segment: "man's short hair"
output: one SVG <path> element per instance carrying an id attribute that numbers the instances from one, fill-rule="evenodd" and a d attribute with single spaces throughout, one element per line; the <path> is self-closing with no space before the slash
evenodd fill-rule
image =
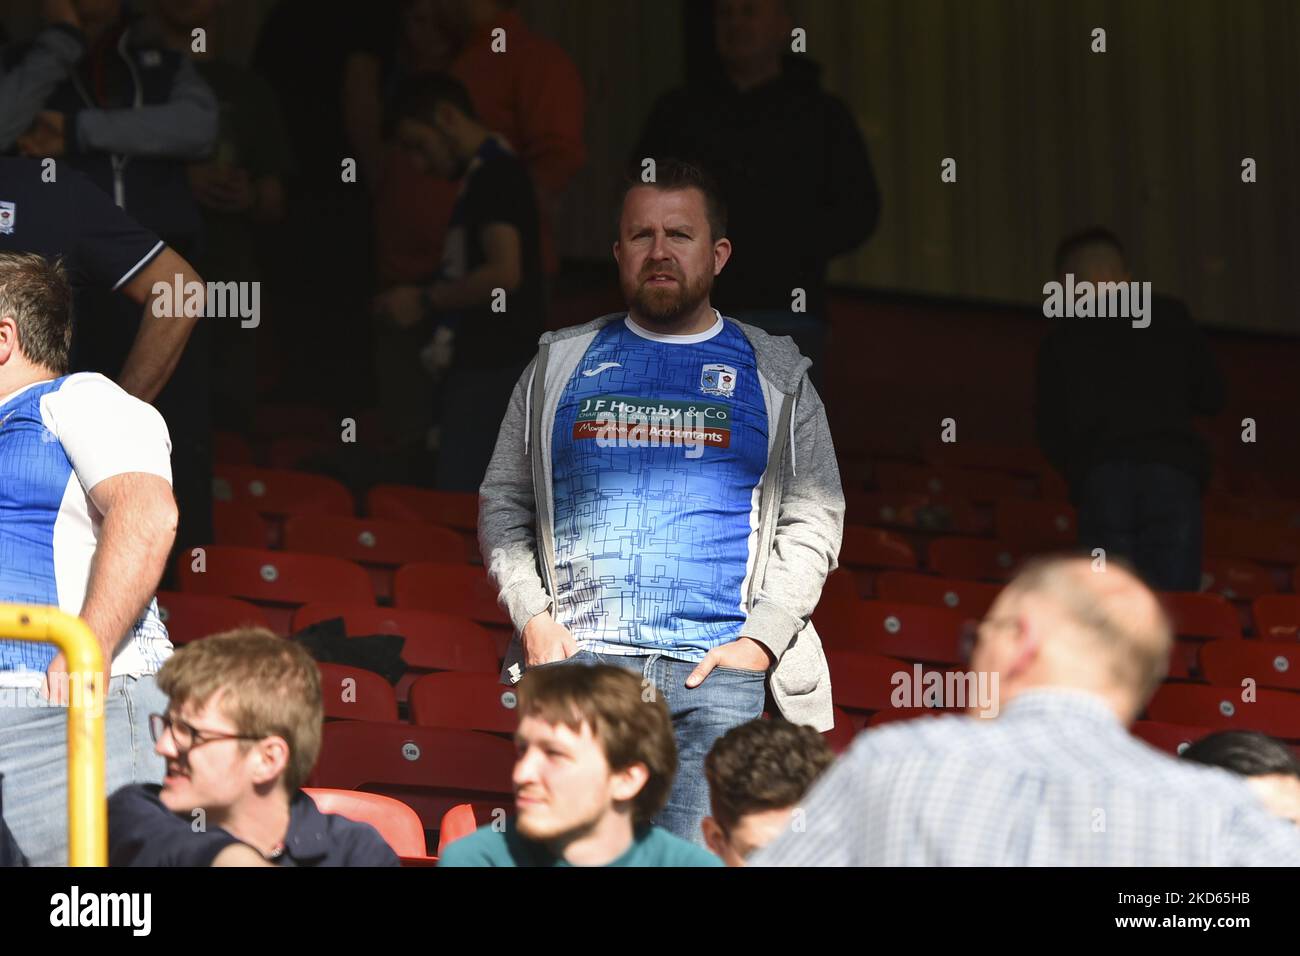
<path id="1" fill-rule="evenodd" d="M 1213 732 L 1189 746 L 1181 755 L 1185 759 L 1206 765 L 1220 767 L 1244 776 L 1258 776 L 1279 774 L 1300 777 L 1300 760 L 1286 744 L 1258 731 L 1230 731 Z"/>
<path id="2" fill-rule="evenodd" d="M 638 160 L 627 168 L 621 190 L 618 206 L 620 212 L 627 195 L 633 188 L 648 187 L 664 191 L 675 191 L 687 189 L 697 189 L 703 194 L 711 239 L 715 243 L 726 235 L 728 220 L 725 202 L 713 177 L 702 167 L 693 163 L 670 157 L 654 159 L 655 179 L 649 182 L 643 180 L 642 161 Z"/>
<path id="3" fill-rule="evenodd" d="M 305 783 L 320 753 L 324 709 L 318 665 L 303 647 L 262 628 L 240 628 L 195 641 L 177 650 L 164 664 L 157 674 L 158 687 L 169 697 L 172 709 L 189 703 L 201 708 L 220 690 L 219 711 L 234 724 L 239 734 L 255 737 L 278 735 L 287 742 L 290 756 L 283 776 L 290 795 Z"/>
<path id="4" fill-rule="evenodd" d="M 443 104 L 449 104 L 470 119 L 477 119 L 477 114 L 471 97 L 466 87 L 458 80 L 445 72 L 425 72 L 414 75 L 402 84 L 397 93 L 391 112 L 392 123 L 402 119 L 411 119 L 429 126 L 434 126 L 438 107 Z"/>
<path id="5" fill-rule="evenodd" d="M 1125 262 L 1125 252 L 1120 240 L 1111 230 L 1101 226 L 1091 226 L 1070 235 L 1061 241 L 1057 248 L 1055 262 L 1057 276 L 1069 272 L 1077 275 L 1087 272 L 1092 263 L 1102 257 L 1115 258 L 1122 267 Z"/>
<path id="6" fill-rule="evenodd" d="M 1094 592 L 1078 583 L 1078 578 L 1070 573 L 1081 563 L 1091 559 L 1072 555 L 1040 555 L 1025 561 L 1007 585 L 1008 590 L 1039 593 L 1053 599 L 1081 630 L 1090 635 L 1109 655 L 1111 675 L 1116 684 L 1127 688 L 1143 702 L 1149 700 L 1165 677 L 1173 638 L 1172 624 L 1152 593 L 1155 614 L 1152 621 L 1134 621 L 1117 611 L 1112 602 L 1098 599 Z M 1103 574 L 1119 571 L 1131 577 L 1137 586 L 1149 591 L 1134 570 L 1122 559 L 1108 556 Z"/>
<path id="7" fill-rule="evenodd" d="M 670 715 L 664 702 L 652 687 L 649 697 L 643 692 L 642 679 L 624 669 L 607 665 L 561 665 L 529 671 L 517 687 L 519 719 L 532 716 L 551 724 L 564 724 L 577 733 L 584 723 L 590 727 L 612 770 L 619 771 L 641 762 L 648 770 L 648 780 L 633 801 L 635 823 L 647 823 L 663 808 L 669 796 L 677 764 L 677 751 Z"/>
<path id="8" fill-rule="evenodd" d="M 38 254 L 0 252 L 0 315 L 13 316 L 17 330 L 18 344 L 26 360 L 61 375 L 67 373 L 72 333 L 72 294 L 61 259 L 48 260 Z"/>
<path id="9" fill-rule="evenodd" d="M 725 832 L 731 831 L 743 816 L 752 813 L 792 807 L 800 801 L 820 774 L 834 762 L 835 755 L 821 734 L 812 727 L 797 725 L 782 719 L 756 719 L 733 728 L 716 741 L 705 759 L 704 768 L 709 787 L 712 815 Z"/>

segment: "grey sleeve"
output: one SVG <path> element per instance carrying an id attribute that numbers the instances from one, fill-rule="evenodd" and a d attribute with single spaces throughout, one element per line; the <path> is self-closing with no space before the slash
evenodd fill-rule
<path id="1" fill-rule="evenodd" d="M 777 523 L 764 578 L 741 634 L 765 644 L 778 659 L 810 617 L 819 600 L 827 576 L 837 567 L 845 510 L 841 481 L 824 405 L 805 375 L 795 409 L 794 446 L 785 463 Z"/>
<path id="2" fill-rule="evenodd" d="M 174 79 L 168 103 L 134 108 L 110 109 L 82 109 L 76 113 L 75 148 L 79 151 L 99 151 L 126 155 L 200 160 L 210 154 L 218 133 L 219 108 L 214 94 L 190 61 L 184 60 Z"/>
<path id="3" fill-rule="evenodd" d="M 530 618 L 547 609 L 551 603 L 538 570 L 536 528 L 536 508 L 530 458 L 525 438 L 527 426 L 528 390 L 536 363 L 535 359 L 525 370 L 514 390 L 500 429 L 494 451 L 479 491 L 479 544 L 490 577 L 498 592 L 498 601 L 508 614 L 518 634 Z M 531 435 L 529 439 L 536 442 L 539 436 Z"/>
<path id="4" fill-rule="evenodd" d="M 30 128 L 38 112 L 43 109 L 50 96 L 67 77 L 70 69 L 82 57 L 83 45 L 75 31 L 68 28 L 49 27 L 37 35 L 26 53 L 12 69 L 0 76 L 0 153 L 11 149 L 18 138 Z"/>

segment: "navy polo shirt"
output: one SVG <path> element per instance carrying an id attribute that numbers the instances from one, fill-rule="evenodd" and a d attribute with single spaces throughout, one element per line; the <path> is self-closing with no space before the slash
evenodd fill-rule
<path id="1" fill-rule="evenodd" d="M 222 849 L 241 841 L 221 827 L 196 832 L 191 817 L 174 814 L 161 803 L 159 785 L 128 785 L 115 792 L 109 800 L 109 866 L 164 866 L 209 867 Z M 290 803 L 290 821 L 282 852 L 270 861 L 282 866 L 301 867 L 331 866 L 378 867 L 401 865 L 395 853 L 372 826 L 334 814 L 321 814 L 311 797 L 299 789 Z"/>
<path id="2" fill-rule="evenodd" d="M 36 253 L 50 259 L 62 255 L 74 291 L 120 289 L 166 248 L 157 235 L 137 223 L 113 203 L 111 197 L 67 163 L 56 160 L 54 182 L 44 182 L 45 165 L 38 159 L 0 157 L 0 252 Z"/>

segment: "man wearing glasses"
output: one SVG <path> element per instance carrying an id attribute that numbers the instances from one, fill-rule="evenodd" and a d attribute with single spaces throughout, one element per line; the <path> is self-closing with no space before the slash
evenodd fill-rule
<path id="1" fill-rule="evenodd" d="M 158 674 L 158 684 L 170 700 L 166 713 L 149 716 L 156 751 L 167 763 L 163 785 L 130 785 L 119 790 L 109 799 L 109 853 L 112 866 L 280 865 L 285 866 L 396 866 L 397 857 L 372 826 L 319 812 L 311 798 L 300 789 L 318 759 L 324 708 L 316 664 L 303 648 L 260 629 L 241 629 L 205 638 L 177 651 Z"/>
<path id="2" fill-rule="evenodd" d="M 901 721 L 864 732 L 801 802 L 803 829 L 790 828 L 748 862 L 758 866 L 1008 866 L 1291 866 L 1300 858 L 1300 838 L 1292 825 L 1275 818 L 1242 779 L 1162 754 L 1127 731 L 1165 676 L 1172 638 L 1171 626 L 1152 591 L 1113 559 L 1099 572 L 1088 558 L 1043 558 L 1029 562 L 1000 594 L 979 628 L 970 660 L 971 670 L 999 675 L 1000 706 L 994 720 L 967 715 Z"/>

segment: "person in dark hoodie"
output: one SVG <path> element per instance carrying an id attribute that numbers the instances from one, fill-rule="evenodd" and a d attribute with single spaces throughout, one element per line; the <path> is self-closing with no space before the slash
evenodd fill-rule
<path id="1" fill-rule="evenodd" d="M 820 87 L 820 67 L 802 54 L 790 54 L 792 21 L 782 0 L 716 0 L 714 7 L 715 48 L 720 69 L 661 97 L 652 111 L 632 159 L 670 155 L 706 169 L 718 184 L 730 213 L 729 235 L 735 252 L 715 286 L 714 303 L 722 312 L 778 335 L 791 335 L 805 356 L 813 359 L 812 378 L 819 379 L 827 325 L 826 271 L 830 260 L 859 246 L 873 233 L 880 214 L 880 196 L 866 145 L 847 106 Z M 795 289 L 805 292 L 798 302 Z"/>
<path id="2" fill-rule="evenodd" d="M 1102 548 L 1107 558 L 1126 557 L 1153 589 L 1164 591 L 1200 590 L 1203 528 L 1200 499 L 1212 473 L 1210 451 L 1194 425 L 1194 417 L 1217 415 L 1226 405 L 1226 385 L 1207 338 L 1196 326 L 1183 302 L 1156 294 L 1149 297 L 1144 326 L 1124 317 L 1057 317 L 1041 342 L 1037 356 L 1035 426 L 1039 447 L 1067 481 L 1078 514 L 1079 546 L 1089 552 Z M 1094 284 L 1131 282 L 1132 278 L 1120 241 L 1106 229 L 1093 227 L 1070 236 L 1058 246 L 1056 275 Z"/>
<path id="3" fill-rule="evenodd" d="M 186 179 L 186 161 L 203 158 L 212 150 L 217 136 L 219 111 L 215 96 L 185 56 L 167 49 L 159 37 L 151 37 L 123 0 L 72 0 L 70 17 L 65 14 L 30 45 L 5 51 L 5 74 L 31 75 L 35 56 L 42 81 L 22 84 L 0 109 L 0 129 L 26 128 L 15 144 L 23 156 L 50 158 L 82 173 L 134 219 L 187 260 L 195 255 L 202 237 L 201 221 Z M 170 380 L 153 401 L 166 420 L 173 439 L 173 476 L 182 511 L 177 550 L 211 542 L 210 356 L 208 323 L 196 323 Z M 76 324 L 71 370 L 99 372 L 117 380 L 139 331 L 141 316 L 133 303 L 104 289 L 90 288 L 78 291 L 75 311 L 96 321 Z M 61 58 L 63 76 L 55 81 L 55 58 Z M 170 315 L 178 315 L 181 303 L 175 303 Z"/>

